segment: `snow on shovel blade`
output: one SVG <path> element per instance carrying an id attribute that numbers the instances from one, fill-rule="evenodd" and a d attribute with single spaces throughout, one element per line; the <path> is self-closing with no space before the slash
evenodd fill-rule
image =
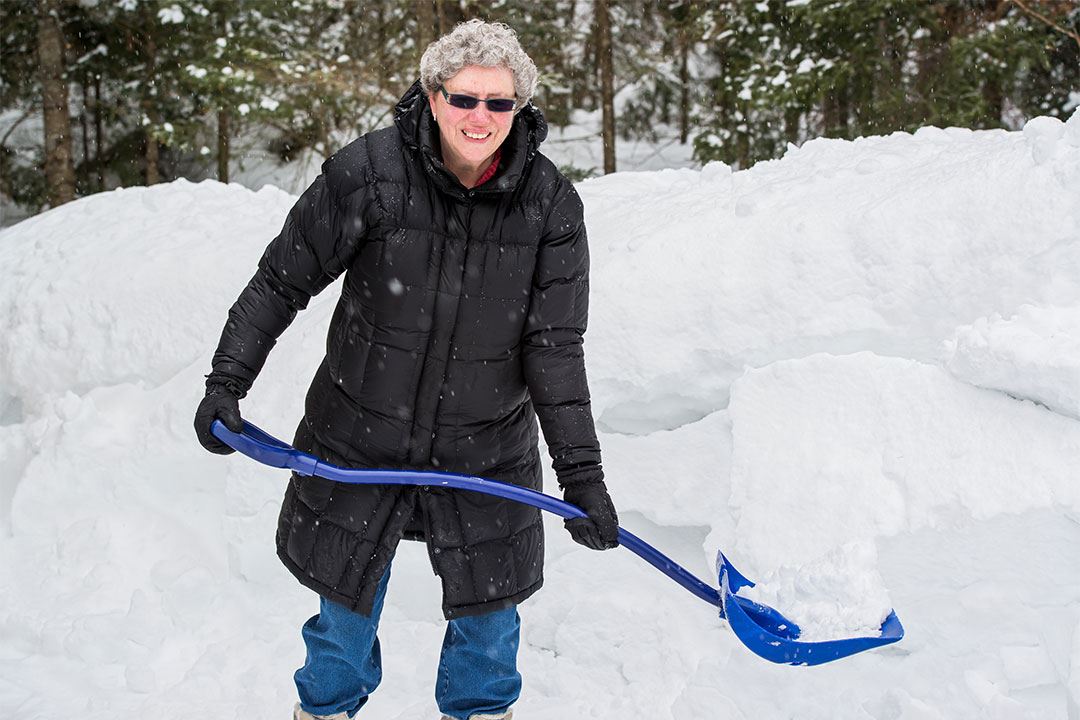
<path id="1" fill-rule="evenodd" d="M 725 616 L 734 633 L 751 651 L 763 658 L 775 663 L 795 665 L 818 665 L 898 641 L 904 637 L 904 630 L 895 612 L 891 612 L 882 625 L 879 635 L 813 642 L 798 641 L 800 630 L 797 625 L 769 606 L 759 604 L 735 594 L 741 587 L 753 587 L 753 583 L 736 570 L 722 553 L 718 551 L 717 564 L 723 601 L 721 615 Z"/>
<path id="2" fill-rule="evenodd" d="M 625 529 L 619 528 L 619 544 L 637 555 L 699 598 L 719 608 L 721 618 L 726 618 L 739 639 L 754 653 L 771 662 L 798 665 L 817 665 L 897 641 L 903 637 L 903 628 L 893 612 L 882 626 L 880 636 L 854 638 L 820 642 L 800 642 L 798 626 L 774 609 L 735 595 L 740 587 L 755 585 L 738 572 L 722 554 L 718 553 L 720 591 L 701 580 L 650 545 Z M 568 519 L 587 517 L 578 507 L 534 490 L 483 478 L 431 471 L 362 469 L 344 468 L 324 462 L 285 443 L 245 420 L 243 433 L 233 433 L 216 419 L 210 429 L 217 438 L 243 454 L 271 467 L 289 469 L 303 476 L 314 475 L 334 481 L 355 484 L 386 484 L 449 487 L 483 493 L 526 504 Z"/>

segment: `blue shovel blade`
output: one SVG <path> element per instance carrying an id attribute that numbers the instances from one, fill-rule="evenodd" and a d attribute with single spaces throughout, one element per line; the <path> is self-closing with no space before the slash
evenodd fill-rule
<path id="1" fill-rule="evenodd" d="M 903 638 L 904 630 L 895 612 L 891 612 L 882 625 L 878 635 L 816 642 L 799 641 L 800 628 L 773 608 L 753 602 L 735 594 L 741 587 L 752 587 L 753 583 L 736 570 L 722 553 L 718 553 L 717 564 L 723 601 L 722 613 L 741 642 L 757 655 L 774 663 L 797 665 L 817 665 L 896 642 Z"/>

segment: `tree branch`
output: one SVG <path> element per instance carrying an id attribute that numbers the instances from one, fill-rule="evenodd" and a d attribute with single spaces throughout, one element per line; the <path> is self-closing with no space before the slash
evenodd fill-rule
<path id="1" fill-rule="evenodd" d="M 25 110 L 20 117 L 17 118 L 0 140 L 0 147 L 4 147 L 8 139 L 12 133 L 22 122 L 28 118 L 35 108 L 31 107 Z"/>
<path id="2" fill-rule="evenodd" d="M 1009 1 L 1018 6 L 1025 14 L 1035 18 L 1061 33 L 1073 39 L 1077 44 L 1080 50 L 1080 33 L 1058 25 L 1054 20 L 1037 10 L 1029 7 L 1028 0 L 1011 0 Z"/>

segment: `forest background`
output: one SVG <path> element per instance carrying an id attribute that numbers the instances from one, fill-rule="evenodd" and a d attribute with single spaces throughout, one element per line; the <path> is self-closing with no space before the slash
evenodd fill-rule
<path id="1" fill-rule="evenodd" d="M 393 105 L 417 76 L 419 59 L 426 45 L 462 20 L 476 17 L 511 24 L 542 72 L 536 102 L 553 126 L 569 126 L 578 112 L 597 112 L 603 167 L 562 167 L 575 180 L 616 170 L 615 147 L 621 141 L 667 139 L 691 147 L 694 161 L 722 160 L 738 169 L 782 155 L 787 145 L 820 136 L 849 139 L 930 125 L 1018 129 L 1034 115 L 1067 118 L 1080 103 L 1080 0 L 721 0 L 665 2 L 642 0 L 175 0 L 0 0 L 0 203 L 28 215 L 98 191 L 183 178 L 229 180 L 230 161 L 243 143 L 258 142 L 285 163 L 308 151 L 326 157 L 353 137 L 391 122 Z"/>

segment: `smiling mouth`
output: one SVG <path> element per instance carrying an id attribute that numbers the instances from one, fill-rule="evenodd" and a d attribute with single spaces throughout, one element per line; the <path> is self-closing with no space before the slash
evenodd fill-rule
<path id="1" fill-rule="evenodd" d="M 472 133 L 462 130 L 463 134 L 467 136 L 468 138 L 476 140 L 483 140 L 488 138 L 491 134 L 490 132 L 484 133 Z"/>

